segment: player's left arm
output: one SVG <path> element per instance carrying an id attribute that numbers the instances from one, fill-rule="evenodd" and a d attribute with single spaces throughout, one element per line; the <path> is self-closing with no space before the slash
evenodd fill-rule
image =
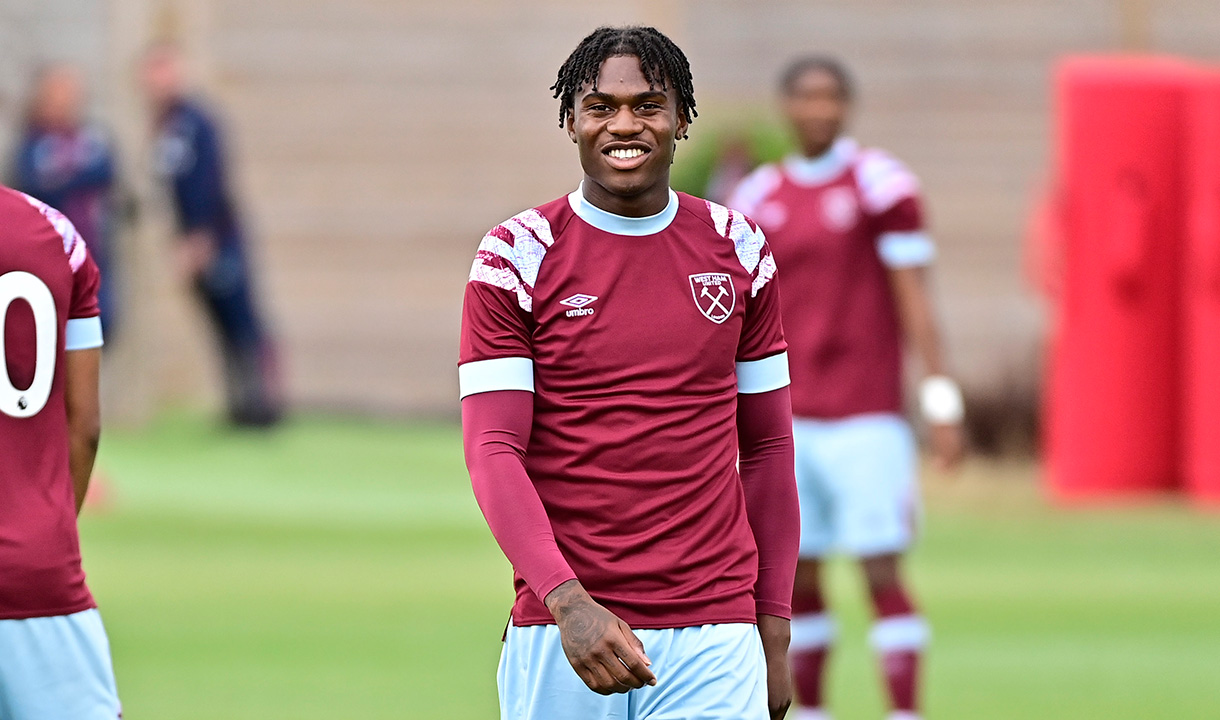
<path id="1" fill-rule="evenodd" d="M 64 338 L 65 358 L 64 390 L 68 431 L 70 472 L 73 482 L 77 514 L 82 509 L 95 462 L 101 432 L 99 379 L 101 349 L 103 341 L 98 299 L 101 277 L 97 266 L 76 230 L 69 225 L 72 242 L 68 259 L 73 275 L 73 286 Z"/>
<path id="2" fill-rule="evenodd" d="M 748 520 L 757 546 L 759 567 L 755 591 L 757 621 L 767 663 L 769 708 L 772 718 L 783 718 L 792 701 L 792 687 L 787 655 L 790 638 L 791 603 L 799 545 L 799 512 L 795 479 L 788 364 L 781 320 L 775 262 L 760 230 L 750 225 L 752 235 L 743 243 L 758 250 L 757 264 L 750 269 L 752 284 L 745 301 L 746 311 L 736 367 L 738 387 L 737 420 L 740 477 L 743 487 Z"/>
<path id="3" fill-rule="evenodd" d="M 905 340 L 922 363 L 923 377 L 919 391 L 920 409 L 930 428 L 930 437 L 935 463 L 943 470 L 955 469 L 962 457 L 964 445 L 962 428 L 963 406 L 960 388 L 950 375 L 941 339 L 940 327 L 930 291 L 929 272 L 936 253 L 930 236 L 926 233 L 918 179 L 904 164 L 881 150 L 868 150 L 856 170 L 865 206 L 877 235 L 877 252 L 889 271 L 890 283 Z"/>
<path id="4" fill-rule="evenodd" d="M 932 296 L 929 279 L 935 248 L 922 226 L 922 212 L 917 198 L 913 196 L 900 200 L 876 219 L 879 228 L 878 251 L 889 272 L 890 283 L 904 338 L 921 363 L 923 375 L 919 391 L 920 409 L 929 426 L 934 462 L 943 472 L 956 468 L 963 456 L 963 406 L 960 389 L 949 373 L 939 322 Z"/>
<path id="5" fill-rule="evenodd" d="M 791 601 L 799 544 L 799 514 L 794 472 L 794 458 L 789 390 L 786 386 L 772 391 L 738 395 L 739 466 L 746 500 L 747 514 L 758 550 L 759 570 L 755 592 L 758 627 L 768 667 L 769 706 L 773 718 L 783 718 L 793 697 L 787 657 L 790 638 Z"/>
<path id="6" fill-rule="evenodd" d="M 949 374 L 944 356 L 940 330 L 929 289 L 928 268 L 923 266 L 890 268 L 890 279 L 904 335 L 908 343 L 922 362 L 923 376 L 920 387 L 920 404 L 922 412 L 929 425 L 934 461 L 943 472 L 955 469 L 962 459 L 964 448 L 962 424 L 962 403 L 960 390 Z"/>
<path id="7" fill-rule="evenodd" d="M 65 352 L 65 397 L 68 427 L 70 472 L 72 476 L 77 514 L 81 510 L 87 493 L 100 440 L 101 429 L 99 389 L 100 347 L 85 348 Z"/>

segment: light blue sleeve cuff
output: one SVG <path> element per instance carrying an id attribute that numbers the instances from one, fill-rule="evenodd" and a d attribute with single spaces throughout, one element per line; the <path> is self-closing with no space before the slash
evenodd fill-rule
<path id="1" fill-rule="evenodd" d="M 65 350 L 69 351 L 99 348 L 103 345 L 103 334 L 100 316 L 69 319 L 66 324 L 65 335 Z"/>
<path id="2" fill-rule="evenodd" d="M 877 241 L 878 252 L 884 264 L 891 269 L 897 269 L 930 265 L 936 256 L 935 245 L 927 234 L 921 231 L 913 232 L 891 232 L 882 234 Z"/>
<path id="3" fill-rule="evenodd" d="M 522 390 L 534 393 L 534 376 L 532 359 L 523 357 L 509 357 L 470 362 L 458 366 L 460 398 L 480 393 L 507 390 Z"/>
<path id="4" fill-rule="evenodd" d="M 738 389 L 738 394 L 758 394 L 772 391 L 788 386 L 790 381 L 788 357 L 786 352 L 780 353 L 760 360 L 736 363 L 736 369 Z"/>

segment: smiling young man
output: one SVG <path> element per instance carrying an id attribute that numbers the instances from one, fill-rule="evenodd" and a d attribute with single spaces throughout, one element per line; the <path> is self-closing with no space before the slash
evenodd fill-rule
<path id="1" fill-rule="evenodd" d="M 466 457 L 477 501 L 515 573 L 516 597 L 497 676 L 502 719 L 688 718 L 750 720 L 783 717 L 792 694 L 785 656 L 798 535 L 786 350 L 780 322 L 774 263 L 761 231 L 740 213 L 669 189 L 669 171 L 676 145 L 696 113 L 687 58 L 666 36 L 649 27 L 606 28 L 587 36 L 562 66 L 553 89 L 560 100 L 560 123 L 577 146 L 585 179 L 575 192 L 515 216 L 487 233 L 479 248 L 466 290 L 459 365 Z"/>

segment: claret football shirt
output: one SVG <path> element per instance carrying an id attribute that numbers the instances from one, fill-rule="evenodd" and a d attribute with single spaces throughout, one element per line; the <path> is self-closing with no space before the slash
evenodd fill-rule
<path id="1" fill-rule="evenodd" d="M 61 213 L 37 200 L 7 188 L 0 188 L 0 323 L 4 337 L 0 349 L 0 620 L 72 614 L 94 606 L 81 567 L 73 485 L 69 467 L 69 440 L 64 390 L 65 352 L 98 347 L 103 343 L 97 298 L 100 280 L 98 270 L 72 224 Z"/>
<path id="2" fill-rule="evenodd" d="M 779 163 L 764 165 L 742 181 L 728 204 L 755 219 L 762 227 L 784 273 L 781 283 L 786 336 L 790 346 L 793 412 L 795 416 L 832 419 L 873 412 L 894 413 L 902 412 L 902 350 L 899 320 L 889 278 L 889 269 L 930 264 L 936 251 L 924 228 L 918 180 L 902 163 L 880 149 L 862 148 L 851 138 L 841 138 L 820 158 L 790 157 Z"/>
<path id="3" fill-rule="evenodd" d="M 560 552 L 593 597 L 634 627 L 659 628 L 756 620 L 754 589 L 759 559 L 737 470 L 736 402 L 738 393 L 763 393 L 788 385 L 786 346 L 780 321 L 775 264 L 762 232 L 741 213 L 671 190 L 667 207 L 652 218 L 614 216 L 589 204 L 579 191 L 516 216 L 489 231 L 478 250 L 465 295 L 459 369 L 462 396 L 497 390 L 525 390 L 534 392 L 533 426 L 525 457 L 526 469 L 548 514 Z M 517 573 L 513 622 L 518 625 L 554 623 L 550 613 Z"/>

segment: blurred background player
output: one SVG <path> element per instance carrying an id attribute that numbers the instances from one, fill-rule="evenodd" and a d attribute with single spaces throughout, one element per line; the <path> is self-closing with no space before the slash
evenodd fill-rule
<path id="1" fill-rule="evenodd" d="M 63 214 L 28 196 L 0 186 L 0 327 L 4 333 L 0 351 L 0 538 L 0 716 L 8 720 L 115 720 L 121 716 L 106 634 L 82 570 L 76 518 L 86 494 L 100 436 L 99 371 L 102 330 L 98 303 L 99 273 L 84 241 Z"/>
<path id="2" fill-rule="evenodd" d="M 173 45 L 159 44 L 146 51 L 142 76 L 145 91 L 152 107 L 158 135 L 155 156 L 156 169 L 171 186 L 180 232 L 177 260 L 179 273 L 192 285 L 222 343 L 229 418 L 236 425 L 265 426 L 276 423 L 282 414 L 274 347 L 256 302 L 245 238 L 231 192 L 218 125 L 202 105 L 187 96 L 180 54 Z"/>
<path id="3" fill-rule="evenodd" d="M 108 132 L 101 125 L 86 119 L 88 95 L 80 69 L 68 63 L 51 63 L 34 75 L 21 134 L 13 155 L 10 173 L 13 187 L 61 211 L 88 245 L 90 254 L 106 281 L 99 286 L 98 300 L 103 330 L 112 342 L 118 322 L 120 295 L 116 288 L 116 278 L 120 278 L 117 244 L 119 226 L 117 160 Z M 87 501 L 91 507 L 103 506 L 110 497 L 112 484 L 99 470 L 90 485 Z"/>
<path id="4" fill-rule="evenodd" d="M 798 534 L 786 357 L 771 255 L 756 225 L 721 206 L 669 189 L 675 147 L 695 115 L 689 61 L 667 37 L 651 27 L 600 28 L 585 38 L 564 62 L 552 89 L 560 100 L 560 124 L 576 144 L 584 176 L 580 189 L 497 225 L 481 242 L 465 293 L 459 370 L 466 457 L 476 498 L 497 541 L 515 569 L 516 598 L 497 677 L 504 720 L 698 717 L 707 720 L 778 720 L 792 699 L 786 656 Z"/>
<path id="5" fill-rule="evenodd" d="M 81 74 L 73 65 L 58 63 L 43 68 L 35 77 L 21 135 L 15 150 L 10 173 L 11 186 L 58 209 L 70 220 L 86 243 L 106 282 L 98 292 L 103 326 L 108 336 L 113 335 L 117 311 L 115 247 L 116 216 L 115 212 L 116 162 L 109 136 L 99 125 L 86 121 L 85 114 L 87 95 Z"/>
<path id="6" fill-rule="evenodd" d="M 706 198 L 717 203 L 726 204 L 739 184 L 753 170 L 757 163 L 750 148 L 749 138 L 743 135 L 730 135 L 721 138 L 715 162 L 707 182 L 705 193 Z"/>
<path id="7" fill-rule="evenodd" d="M 802 519 L 801 554 L 794 593 L 791 655 L 800 720 L 824 719 L 822 681 L 835 627 L 826 608 L 820 576 L 820 562 L 832 550 L 860 559 L 876 617 L 870 639 L 879 656 L 895 720 L 917 719 L 918 667 L 929 633 L 900 574 L 900 556 L 912 542 L 918 507 L 917 450 L 912 432 L 903 416 L 903 339 L 919 357 L 924 374 L 919 397 L 936 464 L 945 469 L 955 466 L 962 455 L 962 399 L 956 383 L 948 377 L 926 277 L 935 249 L 924 229 L 917 178 L 899 161 L 880 150 L 864 148 L 842 133 L 854 92 L 851 80 L 838 60 L 812 56 L 792 63 L 781 77 L 782 108 L 799 142 L 799 153 L 759 168 L 740 185 L 729 204 L 756 219 L 765 231 L 782 272 L 782 302 L 785 330 L 790 346 L 797 475 Z"/>

